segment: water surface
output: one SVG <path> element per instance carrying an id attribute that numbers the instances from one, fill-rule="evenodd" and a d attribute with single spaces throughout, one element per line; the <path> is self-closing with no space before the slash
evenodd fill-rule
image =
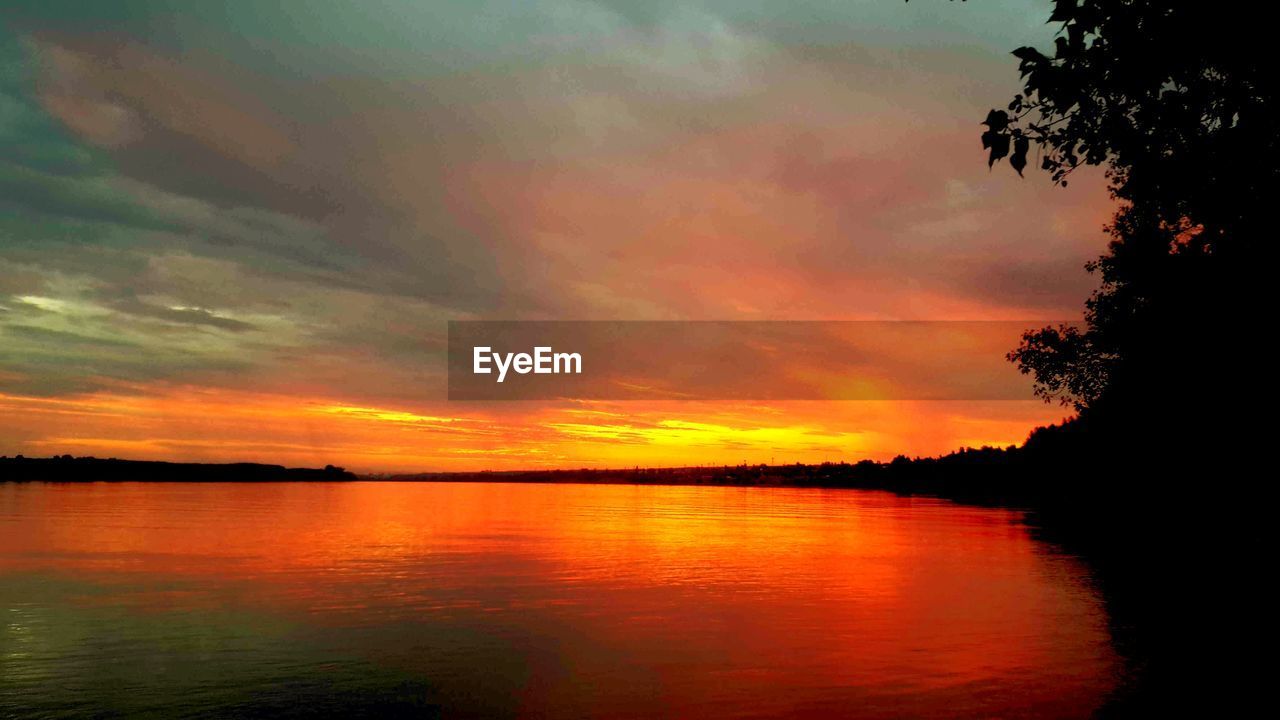
<path id="1" fill-rule="evenodd" d="M 1119 663 L 1109 643 L 1104 609 L 1082 563 L 1032 538 L 1017 512 L 846 490 L 455 483 L 99 484 L 0 484 L 0 716 L 197 717 L 239 715 L 382 717 L 1088 717 L 1114 686 Z"/>

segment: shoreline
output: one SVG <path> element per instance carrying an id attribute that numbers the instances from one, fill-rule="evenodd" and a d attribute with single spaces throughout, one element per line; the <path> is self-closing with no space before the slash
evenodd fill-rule
<path id="1" fill-rule="evenodd" d="M 310 468 L 290 468 L 280 465 L 257 463 L 234 463 L 214 464 L 132 460 L 112 458 L 75 457 L 64 455 L 48 458 L 0 457 L 0 482 L 46 482 L 69 483 L 110 482 L 282 482 L 353 481 L 356 475 L 342 468 L 330 465 L 322 469 Z"/>
<path id="2" fill-rule="evenodd" d="M 338 482 L 543 484 L 548 485 L 620 485 L 643 486 L 769 488 L 880 491 L 903 497 L 922 497 L 981 507 L 995 507 L 1041 515 L 1051 502 L 1044 496 L 1048 483 L 1024 480 L 1028 467 L 1016 450 L 985 449 L 963 450 L 941 458 L 898 458 L 889 462 L 825 463 L 818 465 L 754 465 L 657 468 L 436 472 L 389 474 L 358 474 L 330 465 L 322 469 L 251 463 L 202 464 L 82 457 L 24 458 L 0 457 L 0 484 L 37 482 L 52 483 L 327 483 Z"/>

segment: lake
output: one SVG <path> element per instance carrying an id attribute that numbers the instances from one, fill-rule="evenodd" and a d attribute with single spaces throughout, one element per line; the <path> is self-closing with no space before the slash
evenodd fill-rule
<path id="1" fill-rule="evenodd" d="M 0 484 L 0 717 L 180 717 L 241 716 L 640 718 L 673 717 L 1088 717 L 1115 687 L 1123 665 L 1111 645 L 1105 608 L 1083 562 L 1035 539 L 1019 512 L 852 490 L 600 485 L 357 482 L 256 484 Z"/>

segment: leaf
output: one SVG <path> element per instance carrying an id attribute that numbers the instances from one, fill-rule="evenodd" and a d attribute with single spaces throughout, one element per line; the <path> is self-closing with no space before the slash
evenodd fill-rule
<path id="1" fill-rule="evenodd" d="M 1077 9 L 1076 4 L 1076 0 L 1055 0 L 1055 7 L 1053 12 L 1050 17 L 1049 22 L 1065 22 L 1071 19 L 1076 13 Z"/>
<path id="2" fill-rule="evenodd" d="M 1024 46 L 1016 49 L 1010 53 L 1025 63 L 1036 63 L 1047 59 L 1042 53 L 1033 47 L 1028 46 Z"/>
<path id="3" fill-rule="evenodd" d="M 989 163 L 988 161 L 989 168 L 993 166 L 996 161 L 1008 155 L 1010 147 L 1010 136 L 1006 134 L 995 135 L 992 139 L 990 146 Z"/>
<path id="4" fill-rule="evenodd" d="M 1073 24 L 1068 27 L 1068 35 L 1070 47 L 1077 51 L 1083 49 L 1084 45 L 1084 28 L 1078 24 Z"/>
<path id="5" fill-rule="evenodd" d="M 1009 157 L 1010 166 L 1018 173 L 1020 177 L 1023 176 L 1023 170 L 1027 164 L 1026 158 L 1029 148 L 1029 141 L 1027 137 L 1023 136 L 1018 136 L 1013 143 L 1013 152 Z"/>
<path id="6" fill-rule="evenodd" d="M 988 126 L 992 132 L 1001 132 L 1009 125 L 1009 116 L 1006 111 L 991 109 L 986 119 L 982 124 Z"/>

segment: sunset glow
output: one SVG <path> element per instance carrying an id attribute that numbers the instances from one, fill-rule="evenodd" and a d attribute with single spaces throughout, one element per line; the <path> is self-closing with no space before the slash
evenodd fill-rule
<path id="1" fill-rule="evenodd" d="M 62 398 L 0 395 L 0 429 L 11 437 L 24 438 L 23 451 L 35 455 L 66 453 L 104 457 L 246 461 L 274 458 L 276 462 L 306 465 L 337 463 L 360 471 L 467 470 L 566 467 L 608 467 L 705 465 L 769 462 L 810 462 L 888 459 L 899 453 L 921 455 L 959 446 L 1006 445 L 1022 441 L 1029 427 L 1060 418 L 1062 410 L 1034 402 L 792 402 L 775 404 L 598 402 L 547 404 L 531 412 L 520 403 L 442 416 L 421 414 L 402 409 L 361 407 L 325 399 L 218 392 L 203 388 L 175 388 L 163 393 L 102 393 Z"/>

